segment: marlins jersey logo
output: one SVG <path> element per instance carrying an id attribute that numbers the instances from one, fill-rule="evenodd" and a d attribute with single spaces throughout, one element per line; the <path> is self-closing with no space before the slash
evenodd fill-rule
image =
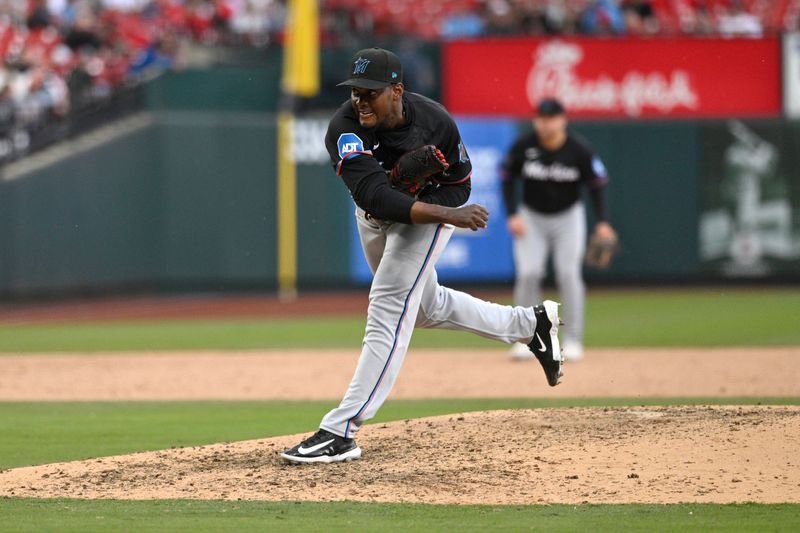
<path id="1" fill-rule="evenodd" d="M 575 182 L 579 180 L 580 176 L 580 172 L 577 167 L 556 162 L 549 164 L 545 164 L 538 160 L 524 162 L 521 172 L 524 177 L 535 180 L 562 182 Z"/>
<path id="2" fill-rule="evenodd" d="M 459 158 L 459 162 L 461 163 L 465 163 L 469 161 L 469 157 L 463 142 L 459 142 L 458 146 Z"/>

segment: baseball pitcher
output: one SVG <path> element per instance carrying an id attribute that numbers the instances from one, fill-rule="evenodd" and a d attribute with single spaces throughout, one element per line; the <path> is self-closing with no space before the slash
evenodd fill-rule
<path id="1" fill-rule="evenodd" d="M 281 454 L 288 462 L 335 462 L 359 459 L 362 453 L 354 438 L 362 424 L 373 417 L 386 399 L 400 371 L 415 326 L 467 331 L 506 343 L 520 342 L 526 344 L 542 365 L 549 385 L 556 386 L 561 376 L 561 355 L 558 336 L 558 304 L 548 301 L 536 306 L 512 307 L 486 302 L 438 284 L 435 266 L 456 226 L 476 231 L 486 227 L 489 214 L 481 205 L 469 204 L 471 164 L 455 123 L 443 106 L 423 96 L 404 90 L 402 66 L 395 53 L 376 48 L 360 50 L 353 58 L 346 81 L 339 85 L 350 87 L 350 98 L 333 114 L 325 140 L 334 169 L 349 190 L 356 205 L 355 215 L 363 251 L 374 276 L 370 291 L 366 330 L 355 374 L 340 405 L 324 416 L 317 433 Z"/>

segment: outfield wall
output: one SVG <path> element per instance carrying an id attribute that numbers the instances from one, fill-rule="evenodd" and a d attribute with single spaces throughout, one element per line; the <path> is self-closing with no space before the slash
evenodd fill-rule
<path id="1" fill-rule="evenodd" d="M 48 166 L 0 180 L 0 293 L 9 296 L 121 288 L 218 290 L 273 289 L 276 285 L 275 120 L 271 113 L 228 111 L 165 111 L 154 105 L 144 127 L 80 153 L 57 158 Z M 613 178 L 608 190 L 611 218 L 622 238 L 623 250 L 613 267 L 606 272 L 586 271 L 589 278 L 628 282 L 800 278 L 800 122 L 778 120 L 702 121 L 579 122 L 573 126 L 597 148 Z M 328 165 L 322 142 L 329 112 L 299 119 L 295 133 L 299 199 L 299 279 L 301 287 L 347 286 L 368 281 L 352 225 L 352 204 L 344 187 Z M 489 232 L 456 234 L 441 261 L 441 279 L 452 282 L 507 282 L 513 275 L 510 241 L 504 229 L 496 166 L 499 156 L 528 122 L 515 119 L 459 117 L 459 123 L 475 167 L 473 200 L 488 204 L 494 216 Z"/>
<path id="2" fill-rule="evenodd" d="M 7 295 L 111 289 L 123 287 L 140 288 L 221 290 L 247 288 L 271 289 L 276 286 L 275 145 L 275 123 L 273 115 L 249 113 L 157 112 L 146 127 L 83 153 L 61 159 L 46 167 L 0 183 L 0 292 Z M 347 225 L 350 200 L 328 168 L 300 168 L 297 176 L 304 194 L 299 223 L 299 273 L 304 284 L 316 286 L 349 282 Z"/>

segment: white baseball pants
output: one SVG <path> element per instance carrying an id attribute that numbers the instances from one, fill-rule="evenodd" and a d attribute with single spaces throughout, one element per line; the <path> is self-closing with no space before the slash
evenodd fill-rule
<path id="1" fill-rule="evenodd" d="M 340 405 L 325 416 L 320 427 L 339 436 L 352 438 L 363 423 L 373 417 L 388 396 L 399 373 L 415 327 L 436 328 L 466 331 L 507 343 L 531 341 L 536 328 L 536 319 L 532 307 L 516 307 L 494 304 L 439 285 L 435 269 L 435 265 L 454 230 L 450 225 L 385 223 L 366 219 L 360 208 L 356 214 L 362 248 L 374 276 L 370 292 L 366 329 L 361 353 L 354 376 Z"/>
<path id="2" fill-rule="evenodd" d="M 534 211 L 525 206 L 520 206 L 519 213 L 525 224 L 525 235 L 514 239 L 513 247 L 516 270 L 516 280 L 514 290 L 514 301 L 515 305 L 532 306 L 541 301 L 541 283 L 546 273 L 547 258 L 552 250 L 556 279 L 563 307 L 564 325 L 561 329 L 564 339 L 582 342 L 584 331 L 585 286 L 582 276 L 582 265 L 586 244 L 586 219 L 584 204 L 579 201 L 574 205 L 560 213 L 546 214 Z"/>

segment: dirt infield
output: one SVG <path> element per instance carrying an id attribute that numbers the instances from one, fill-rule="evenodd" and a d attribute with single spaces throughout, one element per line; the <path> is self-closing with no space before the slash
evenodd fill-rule
<path id="1" fill-rule="evenodd" d="M 0 474 L 0 496 L 14 496 L 143 499 L 172 498 L 323 501 L 342 500 L 475 504 L 594 503 L 758 502 L 763 503 L 800 502 L 800 407 L 656 407 L 652 408 L 592 408 L 520 410 L 446 416 L 365 427 L 359 441 L 365 453 L 363 461 L 329 466 L 287 466 L 278 457 L 276 452 L 296 442 L 297 436 L 143 453 L 78 462 L 13 469 Z"/>
<path id="2" fill-rule="evenodd" d="M 410 350 L 391 398 L 563 397 L 683 397 L 800 396 L 800 348 L 702 349 L 591 349 L 582 363 L 566 366 L 563 383 L 554 389 L 547 386 L 537 362 L 513 362 L 504 351 L 432 351 Z M 263 399 L 339 399 L 347 387 L 359 355 L 353 350 L 341 351 L 153 353 L 149 354 L 35 355 L 3 355 L 0 359 L 0 401 L 135 400 Z"/>
<path id="3" fill-rule="evenodd" d="M 545 409 L 472 413 L 365 426 L 358 440 L 365 453 L 363 461 L 342 465 L 295 467 L 282 464 L 276 453 L 299 440 L 298 436 L 202 446 L 0 471 L 0 496 L 154 499 L 170 498 L 327 501 L 336 500 L 470 504 L 744 502 L 800 502 L 800 407 L 681 407 Z M 591 349 L 583 363 L 566 366 L 564 384 L 548 388 L 537 362 L 512 362 L 505 351 L 410 351 L 391 398 L 520 397 L 651 397 L 800 396 L 800 348 L 710 349 Z M 338 399 L 347 386 L 358 356 L 353 351 L 6 355 L 0 357 L 0 401 L 264 399 Z"/>

